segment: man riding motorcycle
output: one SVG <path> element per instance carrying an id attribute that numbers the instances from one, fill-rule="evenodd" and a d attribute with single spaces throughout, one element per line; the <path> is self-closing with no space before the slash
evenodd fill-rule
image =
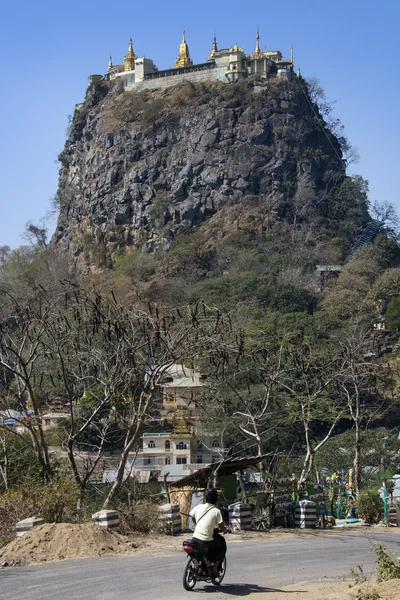
<path id="1" fill-rule="evenodd" d="M 207 491 L 206 496 L 206 503 L 197 506 L 189 512 L 195 524 L 195 528 L 192 540 L 196 540 L 198 546 L 203 556 L 214 563 L 212 570 L 213 576 L 218 576 L 220 566 L 226 554 L 226 543 L 224 537 L 214 530 L 218 527 L 221 532 L 228 533 L 223 521 L 221 512 L 216 506 L 218 499 L 218 491 L 214 488 Z"/>

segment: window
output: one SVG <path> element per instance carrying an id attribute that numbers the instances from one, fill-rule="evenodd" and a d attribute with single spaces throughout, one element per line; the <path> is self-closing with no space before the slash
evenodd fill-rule
<path id="1" fill-rule="evenodd" d="M 45 419 L 45 426 L 50 426 L 51 424 L 51 420 L 49 419 Z"/>
<path id="2" fill-rule="evenodd" d="M 144 464 L 148 465 L 152 465 L 156 464 L 156 458 L 154 457 L 145 457 L 144 462 Z"/>
<path id="3" fill-rule="evenodd" d="M 148 443 L 148 448 L 155 448 L 155 446 L 156 446 L 154 441 L 152 440 L 151 439 Z"/>
<path id="4" fill-rule="evenodd" d="M 218 455 L 212 455 L 212 463 L 218 462 L 220 460 L 220 456 Z"/>
<path id="5" fill-rule="evenodd" d="M 176 464 L 187 464 L 187 457 L 177 457 L 176 462 Z"/>
<path id="6" fill-rule="evenodd" d="M 165 442 L 165 450 L 170 450 L 170 442 L 171 441 L 167 440 Z"/>
<path id="7" fill-rule="evenodd" d="M 167 465 L 171 464 L 171 460 L 169 456 L 168 455 L 165 459 L 165 464 Z"/>
<path id="8" fill-rule="evenodd" d="M 202 449 L 203 445 L 201 441 L 199 440 L 197 440 L 197 449 L 200 450 Z"/>
<path id="9" fill-rule="evenodd" d="M 203 462 L 203 458 L 202 455 L 198 455 L 197 458 L 196 462 L 199 464 L 201 464 Z"/>
<path id="10" fill-rule="evenodd" d="M 218 440 L 213 440 L 212 443 L 212 448 L 219 448 L 220 445 Z"/>
<path id="11" fill-rule="evenodd" d="M 187 448 L 187 447 L 186 443 L 182 442 L 178 442 L 177 444 L 176 442 L 176 449 L 179 450 L 186 450 Z"/>

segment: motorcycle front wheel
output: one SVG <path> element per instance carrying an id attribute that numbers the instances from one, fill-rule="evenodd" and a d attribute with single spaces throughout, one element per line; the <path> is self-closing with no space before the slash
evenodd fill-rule
<path id="1" fill-rule="evenodd" d="M 196 583 L 196 567 L 194 562 L 192 558 L 189 558 L 184 571 L 183 578 L 183 586 L 185 590 L 189 591 L 193 590 Z"/>
<path id="2" fill-rule="evenodd" d="M 224 559 L 220 567 L 219 571 L 219 575 L 216 577 L 212 577 L 212 583 L 217 586 L 221 584 L 226 572 L 226 568 L 227 564 L 226 557 L 224 557 Z"/>

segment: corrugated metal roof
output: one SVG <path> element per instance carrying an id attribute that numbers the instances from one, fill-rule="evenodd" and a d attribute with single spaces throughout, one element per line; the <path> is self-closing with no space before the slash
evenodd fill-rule
<path id="1" fill-rule="evenodd" d="M 46 419 L 56 419 L 67 418 L 69 417 L 69 413 L 67 412 L 52 412 L 48 413 L 41 415 L 41 418 Z"/>
<path id="2" fill-rule="evenodd" d="M 204 487 L 206 486 L 212 474 L 217 470 L 219 476 L 231 474 L 248 467 L 253 466 L 269 457 L 273 456 L 273 453 L 269 453 L 261 455 L 237 458 L 233 457 L 214 463 L 203 468 L 174 482 L 173 487 L 195 486 Z"/>
<path id="3" fill-rule="evenodd" d="M 17 417 L 21 416 L 21 412 L 14 410 L 11 409 L 7 409 L 3 411 L 0 411 L 0 417 L 6 418 L 10 418 Z"/>

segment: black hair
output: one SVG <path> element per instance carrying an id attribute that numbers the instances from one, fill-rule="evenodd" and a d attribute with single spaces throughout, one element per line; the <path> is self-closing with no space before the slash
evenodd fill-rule
<path id="1" fill-rule="evenodd" d="M 213 488 L 212 488 L 208 490 L 206 494 L 206 502 L 212 504 L 216 504 L 218 499 L 218 493 L 217 489 Z"/>

